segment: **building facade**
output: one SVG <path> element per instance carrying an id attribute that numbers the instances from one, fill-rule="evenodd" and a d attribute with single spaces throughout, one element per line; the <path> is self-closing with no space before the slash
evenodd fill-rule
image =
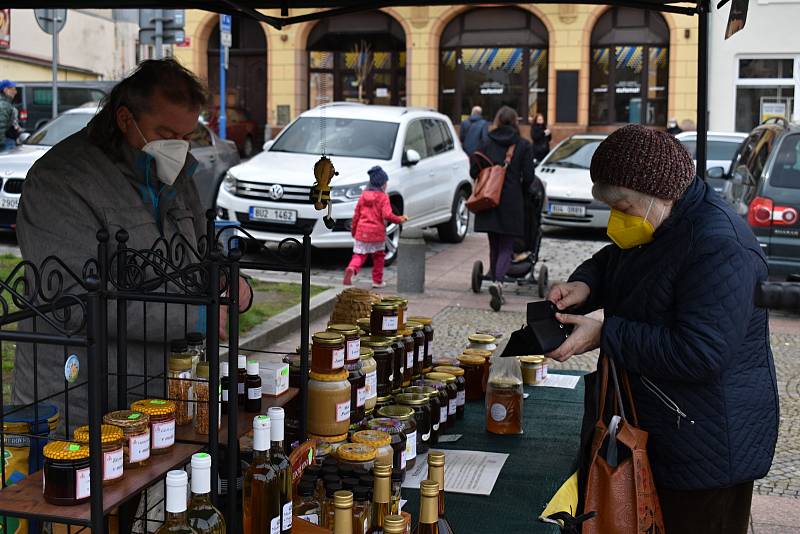
<path id="1" fill-rule="evenodd" d="M 390 8 L 293 25 L 280 30 L 250 20 L 234 19 L 228 72 L 228 104 L 247 109 L 254 120 L 280 127 L 306 109 L 327 102 L 345 100 L 435 108 L 459 123 L 474 105 L 481 105 L 489 118 L 504 104 L 516 109 L 524 126 L 538 113 L 543 114 L 557 139 L 575 132 L 612 130 L 621 124 L 632 122 L 664 127 L 668 117 L 696 121 L 696 91 L 697 29 L 696 18 L 603 6 L 522 4 L 502 7 L 432 6 Z M 175 48 L 175 56 L 208 82 L 212 92 L 218 91 L 220 55 L 217 14 L 188 10 L 186 24 L 187 46 Z M 304 11 L 292 9 L 291 15 L 302 15 Z"/>
<path id="2" fill-rule="evenodd" d="M 748 132 L 759 123 L 773 117 L 782 117 L 787 120 L 800 121 L 800 108 L 795 101 L 795 95 L 800 93 L 800 44 L 796 36 L 796 21 L 800 19 L 800 2 L 793 0 L 752 0 L 749 5 L 746 27 L 727 40 L 723 39 L 727 22 L 729 8 L 712 12 L 711 21 L 709 94 L 714 96 L 709 99 L 709 122 L 711 130 Z"/>

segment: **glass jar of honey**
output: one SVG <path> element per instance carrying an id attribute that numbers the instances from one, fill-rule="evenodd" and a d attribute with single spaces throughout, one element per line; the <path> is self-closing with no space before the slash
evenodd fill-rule
<path id="1" fill-rule="evenodd" d="M 160 399 L 142 399 L 131 404 L 131 411 L 138 412 L 149 415 L 150 433 L 151 438 L 150 451 L 152 455 L 165 454 L 171 451 L 175 443 L 176 411 L 176 406 L 174 402 Z"/>
<path id="2" fill-rule="evenodd" d="M 468 336 L 469 346 L 467 348 L 483 350 L 495 351 L 497 347 L 496 342 L 496 337 L 488 334 L 475 333 Z"/>
<path id="3" fill-rule="evenodd" d="M 313 372 L 310 373 L 308 383 L 308 409 L 307 428 L 309 433 L 321 436 L 335 436 L 348 433 L 350 422 L 351 388 L 348 378 L 349 374 L 345 369 L 338 372 L 329 374 Z"/>
<path id="4" fill-rule="evenodd" d="M 398 329 L 406 329 L 407 313 L 409 301 L 407 299 L 397 296 L 387 296 L 382 299 L 382 303 L 396 304 L 398 307 Z"/>
<path id="5" fill-rule="evenodd" d="M 485 363 L 484 357 L 474 355 L 462 354 L 458 359 L 460 368 L 464 370 L 465 390 L 465 397 L 467 401 L 482 399 L 484 395 L 483 386 L 483 378 Z"/>
<path id="6" fill-rule="evenodd" d="M 393 367 L 394 361 L 394 351 L 390 341 L 386 338 L 374 337 L 369 336 L 362 338 L 363 347 L 373 350 L 373 356 L 376 366 L 376 397 L 382 397 L 389 396 L 393 390 L 394 371 Z"/>
<path id="7" fill-rule="evenodd" d="M 428 403 L 430 411 L 431 425 L 431 433 L 429 441 L 430 447 L 437 446 L 440 432 L 441 418 L 441 405 L 439 392 L 435 387 L 420 385 L 415 385 L 404 388 L 403 393 L 416 394 L 424 395 L 428 397 Z"/>
<path id="8" fill-rule="evenodd" d="M 377 451 L 375 447 L 369 444 L 359 443 L 349 443 L 343 445 L 337 449 L 336 454 L 340 466 L 348 465 L 356 469 L 370 470 L 373 466 L 375 462 Z"/>
<path id="9" fill-rule="evenodd" d="M 362 365 L 360 360 L 353 363 L 347 363 L 345 367 L 348 372 L 348 380 L 350 384 L 351 399 L 350 414 L 350 423 L 351 427 L 360 424 L 364 418 L 365 414 L 366 392 L 366 377 L 362 369 Z"/>
<path id="10" fill-rule="evenodd" d="M 444 382 L 425 378 L 415 381 L 414 387 L 432 388 L 437 392 L 438 396 L 439 415 L 438 422 L 439 429 L 436 429 L 439 435 L 443 435 L 446 428 L 449 428 L 448 421 L 449 396 L 447 387 Z"/>
<path id="11" fill-rule="evenodd" d="M 406 451 L 408 438 L 403 430 L 405 426 L 401 421 L 386 417 L 378 417 L 369 421 L 367 425 L 369 430 L 376 430 L 385 432 L 391 436 L 390 446 L 392 447 L 393 453 L 392 465 L 402 470 L 402 478 L 405 478 L 405 474 L 407 466 L 406 461 Z"/>
<path id="12" fill-rule="evenodd" d="M 457 406 L 456 415 L 458 419 L 464 418 L 466 394 L 466 382 L 464 376 L 464 369 L 454 366 L 438 366 L 434 368 L 434 372 L 446 373 L 454 376 L 457 389 Z"/>
<path id="13" fill-rule="evenodd" d="M 411 329 L 414 342 L 414 352 L 415 354 L 413 363 L 412 378 L 418 378 L 422 373 L 424 362 L 425 345 L 426 339 L 423 330 L 423 325 L 420 323 L 409 321 L 407 323 L 407 329 Z"/>
<path id="14" fill-rule="evenodd" d="M 446 428 L 451 428 L 455 425 L 458 399 L 458 388 L 456 384 L 456 377 L 450 373 L 432 372 L 425 375 L 425 379 L 442 382 L 445 386 L 448 397 L 448 401 L 447 405 L 448 411 L 448 415 L 446 424 Z"/>
<path id="15" fill-rule="evenodd" d="M 405 374 L 406 352 L 406 348 L 403 335 L 398 335 L 389 338 L 391 342 L 394 353 L 393 364 L 393 378 L 392 393 L 399 393 L 402 388 Z"/>
<path id="16" fill-rule="evenodd" d="M 424 454 L 428 452 L 430 445 L 432 429 L 432 421 L 430 404 L 428 395 L 415 393 L 402 393 L 394 397 L 399 406 L 405 406 L 411 408 L 414 412 L 415 420 L 417 427 L 417 454 Z"/>
<path id="17" fill-rule="evenodd" d="M 486 385 L 490 373 L 491 363 L 491 357 L 493 352 L 488 350 L 482 349 L 474 349 L 468 348 L 463 351 L 463 355 L 478 356 L 484 358 L 483 376 L 482 381 L 482 388 L 485 393 L 486 390 Z"/>
<path id="18" fill-rule="evenodd" d="M 492 379 L 487 385 L 486 400 L 486 428 L 488 432 L 499 434 L 521 434 L 523 430 L 523 387 L 521 381 L 511 378 L 504 378 Z"/>
<path id="19" fill-rule="evenodd" d="M 378 416 L 389 418 L 397 421 L 403 424 L 402 430 L 407 439 L 404 456 L 406 469 L 412 469 L 416 462 L 418 438 L 416 420 L 414 410 L 406 406 L 392 405 L 381 408 L 378 412 Z"/>
<path id="20" fill-rule="evenodd" d="M 123 430 L 116 426 L 107 424 L 101 424 L 101 442 L 103 458 L 103 486 L 115 483 L 123 477 L 124 473 Z M 75 429 L 73 436 L 75 442 L 89 449 L 89 426 L 82 426 Z"/>
<path id="21" fill-rule="evenodd" d="M 382 301 L 372 305 L 370 320 L 370 333 L 374 336 L 395 336 L 399 327 L 399 304 L 395 302 L 386 302 Z"/>
<path id="22" fill-rule="evenodd" d="M 521 356 L 517 358 L 520 361 L 523 381 L 525 385 L 535 385 L 541 383 L 547 377 L 548 367 L 545 358 L 542 356 Z"/>
<path id="23" fill-rule="evenodd" d="M 331 332 L 319 332 L 312 335 L 311 360 L 311 371 L 318 373 L 331 373 L 343 369 L 345 364 L 345 355 L 346 351 L 345 342 L 345 337 L 339 333 Z"/>
<path id="24" fill-rule="evenodd" d="M 66 441 L 52 441 L 44 446 L 43 452 L 44 460 L 43 475 L 44 479 L 43 490 L 43 496 L 45 501 L 51 504 L 63 506 L 69 506 L 86 502 L 90 496 L 90 452 L 88 446 Z"/>
<path id="25" fill-rule="evenodd" d="M 347 363 L 352 363 L 358 361 L 360 357 L 360 336 L 358 327 L 356 325 L 346 324 L 329 324 L 327 330 L 344 336 L 345 340 L 345 355 Z"/>
<path id="26" fill-rule="evenodd" d="M 391 437 L 389 433 L 378 430 L 363 430 L 353 434 L 351 438 L 353 443 L 369 445 L 373 447 L 376 451 L 375 462 L 393 464 L 393 456 L 394 452 L 391 446 Z"/>
<path id="27" fill-rule="evenodd" d="M 149 416 L 145 414 L 128 410 L 122 410 L 106 414 L 103 419 L 104 423 L 115 426 L 121 429 L 123 433 L 123 450 L 124 470 L 146 466 L 150 457 L 150 437 Z"/>
<path id="28" fill-rule="evenodd" d="M 374 411 L 377 395 L 377 363 L 374 357 L 374 349 L 365 346 L 360 348 L 360 354 L 361 368 L 365 378 L 365 405 L 364 403 L 365 416 L 370 414 Z"/>
<path id="29" fill-rule="evenodd" d="M 403 335 L 402 339 L 404 347 L 404 353 L 405 357 L 404 361 L 403 380 L 401 386 L 404 387 L 410 385 L 413 376 L 415 361 L 415 341 L 413 335 L 413 331 L 407 329 L 403 330 L 399 330 L 398 334 Z"/>
<path id="30" fill-rule="evenodd" d="M 374 413 L 377 413 L 381 408 L 385 406 L 389 406 L 394 404 L 394 400 L 392 396 L 388 395 L 389 396 L 378 397 L 376 400 L 376 404 L 375 408 Z"/>
<path id="31" fill-rule="evenodd" d="M 433 325 L 432 318 L 421 316 L 413 316 L 408 319 L 423 325 L 423 332 L 425 336 L 424 354 L 423 361 L 423 367 L 422 372 L 425 373 L 430 372 L 433 366 L 434 349 L 433 344 L 435 331 Z"/>

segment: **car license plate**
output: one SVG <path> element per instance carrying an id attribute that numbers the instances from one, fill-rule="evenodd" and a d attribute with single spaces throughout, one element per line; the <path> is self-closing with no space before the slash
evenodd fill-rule
<path id="1" fill-rule="evenodd" d="M 15 210 L 18 209 L 19 199 L 17 198 L 0 198 L 0 209 L 11 209 Z"/>
<path id="2" fill-rule="evenodd" d="M 273 222 L 285 224 L 294 224 L 297 220 L 297 214 L 296 210 L 292 210 L 258 207 L 250 207 L 250 219 L 252 220 Z"/>
<path id="3" fill-rule="evenodd" d="M 586 214 L 586 210 L 585 206 L 568 205 L 560 204 L 549 204 L 549 214 L 556 216 L 563 216 L 584 217 Z"/>

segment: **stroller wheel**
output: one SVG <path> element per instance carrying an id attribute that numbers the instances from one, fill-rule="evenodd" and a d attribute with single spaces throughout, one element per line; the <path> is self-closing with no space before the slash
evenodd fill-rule
<path id="1" fill-rule="evenodd" d="M 474 293 L 480 293 L 483 279 L 483 265 L 481 261 L 474 262 L 471 277 L 471 288 Z"/>
<path id="2" fill-rule="evenodd" d="M 546 265 L 541 265 L 539 270 L 538 283 L 538 291 L 540 298 L 545 298 L 549 288 L 549 279 L 548 270 Z"/>

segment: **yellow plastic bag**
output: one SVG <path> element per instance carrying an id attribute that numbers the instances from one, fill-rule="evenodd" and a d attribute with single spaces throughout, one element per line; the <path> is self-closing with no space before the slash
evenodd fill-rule
<path id="1" fill-rule="evenodd" d="M 539 520 L 543 522 L 558 525 L 562 532 L 569 534 L 579 532 L 580 527 L 580 523 L 595 516 L 595 512 L 590 512 L 576 517 L 579 497 L 578 486 L 578 471 L 576 471 L 565 481 L 551 499 L 546 507 L 539 516 Z"/>

